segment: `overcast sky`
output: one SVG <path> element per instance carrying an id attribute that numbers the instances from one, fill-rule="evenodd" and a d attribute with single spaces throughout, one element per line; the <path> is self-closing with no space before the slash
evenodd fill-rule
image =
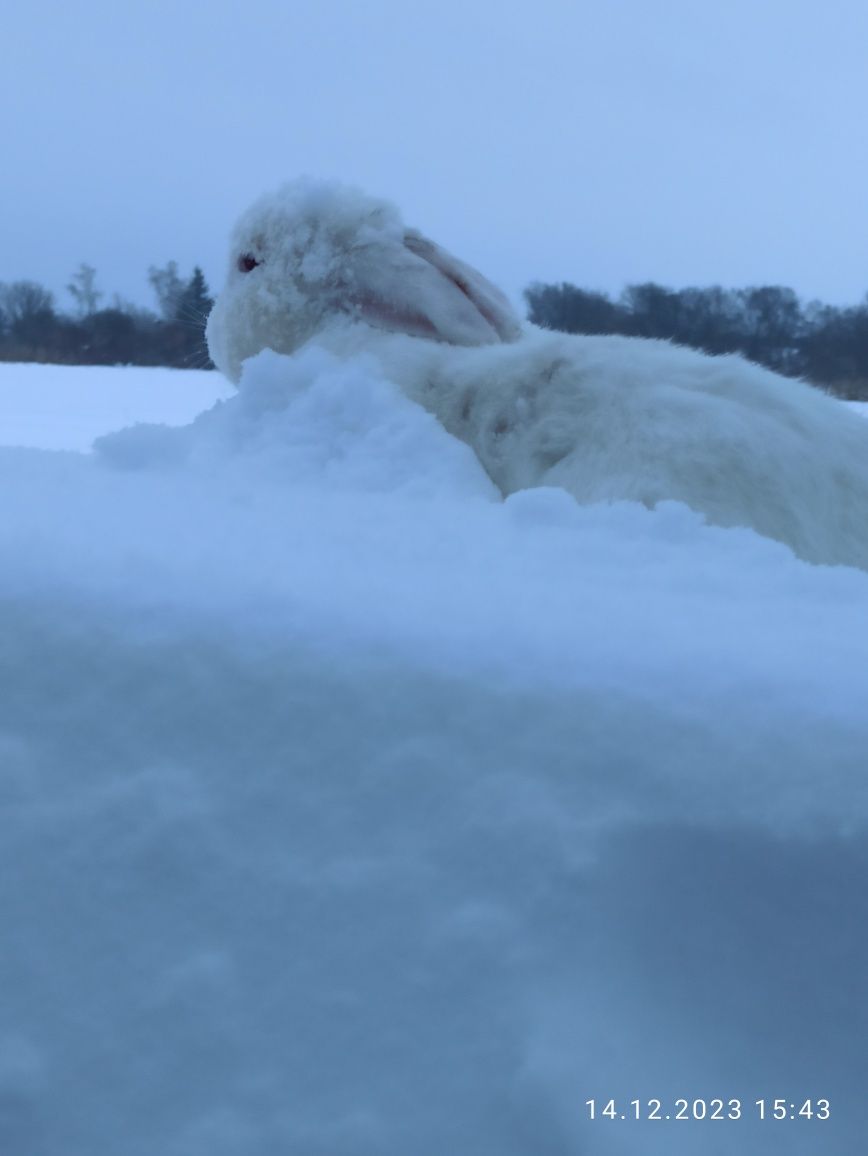
<path id="1" fill-rule="evenodd" d="M 237 213 L 259 193 L 301 173 L 342 178 L 398 203 L 406 219 L 484 271 L 516 300 L 529 281 L 565 281 L 611 291 L 644 279 L 673 285 L 787 283 L 807 297 L 854 303 L 868 291 L 868 4 L 863 0 L 579 0 L 207 0 L 29 0 L 3 6 L 0 84 L 0 281 L 34 278 L 59 292 L 81 260 L 97 266 L 101 288 L 149 304 L 146 267 L 175 259 L 186 274 L 198 262 L 215 289 L 223 276 L 226 236 Z"/>

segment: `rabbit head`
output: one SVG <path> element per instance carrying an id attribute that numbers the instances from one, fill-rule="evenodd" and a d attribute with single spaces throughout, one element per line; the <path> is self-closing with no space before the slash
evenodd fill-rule
<path id="1" fill-rule="evenodd" d="M 279 353 L 291 353 L 328 326 L 347 320 L 431 340 L 466 346 L 512 341 L 518 336 L 522 325 L 504 295 L 482 275 L 412 229 L 406 228 L 394 206 L 342 185 L 302 179 L 258 200 L 242 217 L 233 232 L 227 280 L 206 325 L 210 356 L 221 371 L 236 383 L 244 360 L 267 347 Z"/>

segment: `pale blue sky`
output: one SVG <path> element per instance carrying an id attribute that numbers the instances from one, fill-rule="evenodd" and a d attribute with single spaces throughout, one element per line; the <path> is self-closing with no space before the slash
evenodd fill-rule
<path id="1" fill-rule="evenodd" d="M 396 201 L 407 220 L 485 271 L 515 298 L 530 280 L 564 280 L 609 290 L 649 278 L 673 285 L 789 283 L 805 296 L 854 303 L 868 291 L 866 110 L 868 106 L 868 7 L 863 0 L 726 0 L 629 0 L 502 2 L 483 0 L 218 0 L 178 2 L 31 0 L 4 10 L 0 106 L 3 110 L 0 194 L 0 280 L 34 278 L 59 291 L 82 259 L 97 266 L 101 287 L 149 303 L 146 268 L 174 257 L 186 272 L 199 262 L 215 289 L 222 278 L 226 235 L 237 213 L 257 194 L 301 173 L 340 177 Z"/>

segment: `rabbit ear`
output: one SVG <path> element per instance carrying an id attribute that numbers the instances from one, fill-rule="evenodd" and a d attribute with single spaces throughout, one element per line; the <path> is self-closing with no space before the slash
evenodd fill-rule
<path id="1" fill-rule="evenodd" d="M 511 341 L 519 336 L 520 322 L 504 294 L 480 273 L 416 231 L 408 229 L 404 242 L 406 247 L 449 280 L 468 300 L 497 334 L 501 341 Z"/>
<path id="2" fill-rule="evenodd" d="M 377 327 L 462 345 L 488 344 L 514 340 L 520 333 L 520 323 L 505 296 L 478 272 L 414 230 L 407 230 L 400 248 L 394 241 L 388 246 L 375 244 L 364 247 L 362 260 L 356 264 L 351 300 L 362 319 Z"/>

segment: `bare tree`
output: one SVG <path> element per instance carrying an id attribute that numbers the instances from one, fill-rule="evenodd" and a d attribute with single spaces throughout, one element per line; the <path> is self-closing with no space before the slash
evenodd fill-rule
<path id="1" fill-rule="evenodd" d="M 177 262 L 169 261 L 163 268 L 151 266 L 148 271 L 148 279 L 152 286 L 157 297 L 160 313 L 165 321 L 176 321 L 180 302 L 186 288 L 186 284 L 178 273 Z"/>
<path id="2" fill-rule="evenodd" d="M 72 280 L 66 287 L 76 303 L 76 310 L 80 318 L 88 317 L 96 312 L 99 300 L 104 295 L 95 287 L 96 272 L 95 268 L 83 262 L 72 276 Z"/>
<path id="3" fill-rule="evenodd" d="M 5 329 L 13 340 L 29 344 L 41 344 L 46 334 L 56 322 L 53 295 L 39 284 L 29 281 L 20 281 L 0 286 L 0 312 L 3 316 Z"/>

